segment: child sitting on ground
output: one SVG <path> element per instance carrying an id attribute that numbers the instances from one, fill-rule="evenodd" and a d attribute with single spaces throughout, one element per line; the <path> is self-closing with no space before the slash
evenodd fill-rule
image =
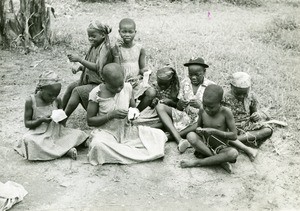
<path id="1" fill-rule="evenodd" d="M 61 108 L 61 101 L 58 97 L 61 89 L 61 83 L 60 83 L 57 75 L 51 71 L 46 71 L 40 75 L 36 93 L 32 95 L 26 100 L 24 117 L 25 121 L 25 127 L 29 128 L 29 130 L 18 143 L 16 150 L 18 152 L 28 160 L 49 160 L 59 158 L 66 154 L 75 160 L 77 157 L 77 151 L 74 147 L 79 145 L 85 141 L 88 137 L 87 134 L 82 131 L 74 129 L 66 128 L 59 123 L 52 121 L 51 114 L 53 119 L 53 111 Z"/>
<path id="2" fill-rule="evenodd" d="M 153 86 L 156 92 L 156 96 L 152 101 L 151 105 L 145 109 L 141 112 L 139 117 L 134 123 L 138 124 L 142 124 L 144 125 L 146 124 L 152 127 L 157 127 L 161 129 L 162 125 L 159 120 L 156 110 L 154 109 L 158 103 L 164 104 L 169 106 L 172 107 L 176 107 L 178 100 L 177 95 L 178 97 L 179 89 L 179 81 L 178 76 L 175 70 L 175 69 L 170 66 L 166 66 L 166 67 L 159 69 L 156 74 L 156 82 L 153 83 Z"/>
<path id="3" fill-rule="evenodd" d="M 62 100 L 63 108 L 68 116 L 70 116 L 80 103 L 86 110 L 88 103 L 88 99 L 89 93 L 93 88 L 102 83 L 101 74 L 102 68 L 107 64 L 112 62 L 113 60 L 110 48 L 110 44 L 108 35 L 111 31 L 110 27 L 97 21 L 93 21 L 95 22 L 91 22 L 87 29 L 88 37 L 91 46 L 85 58 L 83 59 L 79 56 L 73 55 L 71 54 L 67 56 L 71 62 L 78 62 L 82 65 L 76 70 L 71 70 L 74 74 L 79 71 L 83 71 L 81 75 L 80 80 L 72 83 L 68 86 Z"/>
<path id="4" fill-rule="evenodd" d="M 230 144 L 235 147 L 242 150 L 247 154 L 251 161 L 255 161 L 254 160 L 257 154 L 257 150 L 243 144 L 250 145 L 254 147 L 259 147 L 262 143 L 265 140 L 271 136 L 273 130 L 271 126 L 261 121 L 268 118 L 268 116 L 266 113 L 258 111 L 257 106 L 258 102 L 253 92 L 250 90 L 251 86 L 251 78 L 247 73 L 243 72 L 236 72 L 230 77 L 230 81 L 231 89 L 224 94 L 224 105 L 228 107 L 232 110 L 235 120 L 238 132 L 238 136 L 236 141 L 231 141 Z"/>
<path id="5" fill-rule="evenodd" d="M 150 105 L 155 96 L 155 90 L 148 85 L 143 83 L 142 79 L 144 75 L 147 71 L 146 66 L 145 49 L 139 44 L 134 42 L 134 38 L 136 33 L 136 24 L 132 19 L 127 18 L 120 20 L 119 27 L 119 33 L 122 39 L 118 41 L 118 42 L 113 49 L 114 61 L 119 64 L 124 68 L 125 72 L 125 81 L 130 82 L 133 88 L 135 100 L 141 100 L 137 107 L 141 111 Z"/>
<path id="6" fill-rule="evenodd" d="M 228 140 L 236 140 L 237 134 L 233 115 L 229 108 L 222 106 L 221 103 L 223 96 L 223 90 L 220 86 L 212 84 L 207 86 L 204 92 L 203 97 L 203 108 L 200 108 L 199 113 L 198 122 L 198 126 L 195 132 L 191 132 L 187 134 L 187 139 L 191 145 L 195 148 L 195 151 L 205 157 L 204 159 L 189 160 L 181 161 L 180 164 L 182 168 L 189 167 L 199 167 L 211 165 L 222 165 L 223 168 L 229 172 L 231 172 L 231 166 L 226 162 L 235 162 L 238 155 L 238 151 L 228 145 Z"/>
<path id="7" fill-rule="evenodd" d="M 144 126 L 135 126 L 129 123 L 128 124 L 129 109 L 135 107 L 135 102 L 133 98 L 132 87 L 129 83 L 124 83 L 124 72 L 121 66 L 115 63 L 107 64 L 103 69 L 103 78 L 104 82 L 92 90 L 90 94 L 90 99 L 87 111 L 87 121 L 89 126 L 97 127 L 91 134 L 92 136 L 88 154 L 89 162 L 93 165 L 108 163 L 112 163 L 129 164 L 154 160 L 164 156 L 164 145 L 167 139 L 166 135 L 161 130 Z"/>
<path id="8" fill-rule="evenodd" d="M 194 130 L 197 123 L 199 108 L 201 108 L 201 104 L 204 91 L 209 84 L 214 84 L 214 82 L 209 80 L 205 76 L 206 70 L 209 66 L 205 63 L 203 59 L 198 57 L 199 58 L 191 58 L 184 66 L 188 67 L 188 76 L 181 81 L 180 85 L 180 89 L 178 97 L 179 100 L 177 104 L 177 108 L 170 107 L 161 103 L 156 106 L 156 110 L 160 119 L 163 124 L 165 129 L 170 133 L 169 139 L 173 138 L 177 143 L 179 152 L 183 153 L 190 146 L 189 142 L 185 139 L 183 139 L 187 133 Z"/>

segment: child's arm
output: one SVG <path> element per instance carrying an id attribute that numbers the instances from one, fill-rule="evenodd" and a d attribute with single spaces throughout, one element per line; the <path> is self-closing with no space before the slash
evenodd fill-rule
<path id="1" fill-rule="evenodd" d="M 115 118 L 119 119 L 123 119 L 127 116 L 128 112 L 129 111 L 123 110 L 114 110 L 104 115 L 99 116 L 97 115 L 98 113 L 99 105 L 97 102 L 89 101 L 88 107 L 87 110 L 87 122 L 89 126 L 99 127 L 100 126 L 104 124 Z"/>
<path id="2" fill-rule="evenodd" d="M 78 62 L 80 63 L 85 67 L 91 70 L 96 72 L 97 70 L 98 72 L 97 65 L 97 64 L 92 62 L 86 61 L 88 60 L 83 59 L 80 57 L 75 55 L 69 54 L 68 57 L 71 62 Z"/>
<path id="3" fill-rule="evenodd" d="M 145 74 L 143 73 L 147 71 L 146 66 L 146 53 L 144 48 L 141 48 L 139 60 L 140 76 L 141 75 Z"/>
<path id="4" fill-rule="evenodd" d="M 39 118 L 35 120 L 32 120 L 33 111 L 32 106 L 32 102 L 31 98 L 28 98 L 25 103 L 25 107 L 24 118 L 25 127 L 30 129 L 34 129 L 39 126 L 44 122 L 48 123 L 52 122 L 51 121 L 50 115 L 49 117 L 45 117 Z"/>
<path id="5" fill-rule="evenodd" d="M 134 98 L 133 92 L 132 91 L 132 95 L 130 100 L 129 107 L 135 108 L 136 106 L 136 104 Z"/>
<path id="6" fill-rule="evenodd" d="M 120 54 L 120 50 L 118 46 L 114 46 L 112 49 L 113 61 L 114 63 L 121 64 Z"/>

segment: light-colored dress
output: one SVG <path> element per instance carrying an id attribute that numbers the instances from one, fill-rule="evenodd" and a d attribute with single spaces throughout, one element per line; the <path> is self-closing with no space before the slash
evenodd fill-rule
<path id="1" fill-rule="evenodd" d="M 30 129 L 17 144 L 15 150 L 24 157 L 29 160 L 50 160 L 58 158 L 64 155 L 72 148 L 79 145 L 85 141 L 89 137 L 86 133 L 80 130 L 75 129 L 67 128 L 58 123 L 52 122 L 48 123 L 43 122 L 41 125 L 34 129 Z M 32 119 L 37 119 L 49 115 L 51 115 L 52 111 L 58 109 L 55 100 L 51 105 L 47 106 L 39 107 L 36 104 L 36 100 L 34 95 L 31 95 L 32 100 L 32 104 L 33 114 Z"/>
<path id="2" fill-rule="evenodd" d="M 199 109 L 193 107 L 189 105 L 182 111 L 178 110 L 179 109 L 172 108 L 172 116 L 174 127 L 175 127 L 177 131 L 181 131 L 191 125 L 197 122 Z M 214 82 L 209 80 L 205 77 L 203 82 L 199 87 L 195 95 L 193 92 L 193 88 L 191 82 L 191 81 L 188 77 L 184 79 L 183 79 L 181 83 L 180 84 L 180 89 L 178 97 L 179 100 L 191 101 L 189 100 L 195 99 L 202 103 L 203 94 L 206 87 L 211 84 L 214 84 Z"/>
<path id="3" fill-rule="evenodd" d="M 139 60 L 142 47 L 143 46 L 137 43 L 136 43 L 130 48 L 120 47 L 121 59 L 121 65 L 124 69 L 125 73 L 125 81 L 128 82 L 132 79 L 134 79 L 138 77 L 140 72 Z M 138 85 L 134 87 L 133 91 L 134 97 L 134 99 L 138 99 L 149 87 L 143 85 L 142 80 L 138 80 Z"/>
<path id="4" fill-rule="evenodd" d="M 93 165 L 108 163 L 114 163 L 127 164 L 150 161 L 164 156 L 164 146 L 167 138 L 163 131 L 145 126 L 133 126 L 127 123 L 127 118 L 123 119 L 113 119 L 103 125 L 92 131 L 91 136 L 91 142 L 89 147 L 88 158 L 89 162 Z M 90 100 L 99 103 L 99 110 L 98 115 L 104 115 L 116 109 L 122 109 L 129 110 L 129 104 L 132 94 L 132 88 L 129 83 L 125 83 L 124 87 L 121 92 L 110 98 L 103 98 L 99 97 L 98 93 L 101 92 L 100 86 L 95 87 L 90 94 Z"/>

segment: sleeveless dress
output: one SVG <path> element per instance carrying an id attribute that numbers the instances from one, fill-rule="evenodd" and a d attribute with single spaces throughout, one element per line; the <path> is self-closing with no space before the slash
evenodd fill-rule
<path id="1" fill-rule="evenodd" d="M 138 77 L 139 75 L 140 70 L 139 63 L 140 54 L 142 47 L 140 44 L 136 43 L 130 48 L 125 48 L 121 46 L 120 48 L 121 58 L 121 65 L 124 69 L 125 73 L 125 81 L 129 83 L 130 79 L 134 79 Z M 143 85 L 142 80 L 138 80 L 138 84 L 137 86 L 133 88 L 134 99 L 138 99 L 141 95 L 143 95 L 145 91 L 149 88 L 149 86 L 145 86 Z"/>
<path id="2" fill-rule="evenodd" d="M 50 160 L 55 159 L 61 157 L 69 151 L 72 148 L 79 145 L 85 141 L 89 137 L 86 133 L 80 130 L 67 128 L 58 123 L 53 122 L 47 123 L 43 123 L 35 129 L 31 129 L 25 134 L 21 140 L 19 140 L 15 149 L 18 153 L 24 157 L 29 160 Z M 36 119 L 47 115 L 51 115 L 52 111 L 58 109 L 56 103 L 54 102 L 50 105 L 41 107 L 37 107 L 36 102 L 35 96 L 31 94 L 32 103 L 33 115 L 32 119 Z"/>
<path id="3" fill-rule="evenodd" d="M 167 138 L 162 130 L 152 128 L 144 126 L 134 126 L 127 123 L 127 118 L 123 119 L 113 119 L 92 131 L 91 136 L 91 142 L 89 146 L 88 158 L 89 162 L 93 165 L 108 163 L 112 163 L 129 164 L 154 160 L 164 156 L 164 146 Z M 122 109 L 129 110 L 129 104 L 132 94 L 132 88 L 129 83 L 125 83 L 124 87 L 121 92 L 110 98 L 102 98 L 98 96 L 98 92 L 100 92 L 100 86 L 93 89 L 90 94 L 90 100 L 99 104 L 99 110 L 98 115 L 104 115 L 116 109 Z"/>

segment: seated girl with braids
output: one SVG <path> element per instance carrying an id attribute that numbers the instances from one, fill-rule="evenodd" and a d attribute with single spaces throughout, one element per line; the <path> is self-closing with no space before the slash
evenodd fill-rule
<path id="1" fill-rule="evenodd" d="M 81 75 L 80 80 L 72 83 L 68 86 L 62 100 L 62 105 L 65 112 L 68 117 L 70 116 L 80 103 L 84 109 L 87 109 L 89 94 L 91 90 L 101 83 L 102 83 L 102 79 L 100 74 L 103 68 L 106 64 L 111 63 L 113 59 L 110 48 L 110 44 L 108 35 L 111 31 L 110 27 L 97 21 L 92 21 L 89 25 L 87 29 L 88 39 L 91 45 L 84 59 L 79 56 L 71 54 L 69 54 L 68 57 L 71 62 L 78 62 L 82 65 L 76 70 L 71 70 L 75 75 L 78 71 L 82 71 Z"/>
<path id="2" fill-rule="evenodd" d="M 251 90 L 251 78 L 247 73 L 243 72 L 236 72 L 230 77 L 230 81 L 231 89 L 224 94 L 224 105 L 232 110 L 235 119 L 236 125 L 238 131 L 238 135 L 237 140 L 229 142 L 231 145 L 245 152 L 252 162 L 254 160 L 257 154 L 257 149 L 244 145 L 245 144 L 258 148 L 264 141 L 272 135 L 273 130 L 271 126 L 263 122 L 263 121 L 268 119 L 268 115 L 262 111 L 258 111 L 258 102 L 254 94 Z"/>

